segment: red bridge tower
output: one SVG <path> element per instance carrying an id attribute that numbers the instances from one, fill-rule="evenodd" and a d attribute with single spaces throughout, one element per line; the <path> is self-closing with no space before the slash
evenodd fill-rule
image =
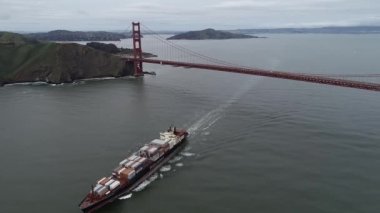
<path id="1" fill-rule="evenodd" d="M 142 76 L 144 75 L 143 71 L 142 60 L 142 51 L 141 42 L 140 23 L 138 22 L 132 22 L 132 31 L 133 45 L 134 63 L 134 73 L 135 77 Z"/>

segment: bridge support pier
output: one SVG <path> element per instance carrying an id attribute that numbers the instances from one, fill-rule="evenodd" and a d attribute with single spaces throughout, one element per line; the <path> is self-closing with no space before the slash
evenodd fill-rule
<path id="1" fill-rule="evenodd" d="M 132 22 L 132 32 L 133 46 L 134 64 L 134 76 L 137 77 L 142 76 L 144 75 L 143 71 L 142 60 L 142 55 L 141 38 L 140 23 L 138 22 Z"/>

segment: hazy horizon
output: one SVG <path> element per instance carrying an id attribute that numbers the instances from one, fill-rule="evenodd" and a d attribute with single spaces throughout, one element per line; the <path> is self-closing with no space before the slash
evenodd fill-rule
<path id="1" fill-rule="evenodd" d="M 290 0 L 286 1 L 276 0 L 217 0 L 208 0 L 207 2 L 198 0 L 188 1 L 160 0 L 142 0 L 138 2 L 127 3 L 121 0 L 112 0 L 107 2 L 95 0 L 84 0 L 79 2 L 72 0 L 59 0 L 55 1 L 41 0 L 32 1 L 28 0 L 0 0 L 0 23 L 2 31 L 44 32 L 59 29 L 91 31 L 98 30 L 113 31 L 129 29 L 132 21 L 140 21 L 154 30 L 159 31 L 165 30 L 176 31 L 203 29 L 211 27 L 222 30 L 230 29 L 267 28 L 290 28 L 336 26 L 380 25 L 380 2 L 375 0 L 364 0 L 360 1 L 350 0 Z"/>
<path id="2" fill-rule="evenodd" d="M 325 26 L 315 27 L 311 26 L 299 27 L 275 27 L 269 28 L 271 27 L 265 28 L 266 27 L 260 28 L 249 28 L 229 29 L 222 29 L 226 31 L 232 30 L 230 31 L 237 30 L 260 30 L 291 29 L 309 29 L 330 28 L 337 28 L 364 27 L 380 27 L 380 25 L 353 25 L 351 26 Z M 69 29 L 51 29 L 53 30 L 29 31 L 23 30 L 11 31 L 7 31 L 9 32 L 20 33 L 42 33 L 59 30 L 75 31 L 88 32 L 96 32 L 100 31 L 109 32 L 126 32 L 126 30 L 119 29 L 111 30 L 98 29 L 90 30 L 77 29 L 73 30 Z M 179 32 L 192 31 L 203 30 L 209 28 L 220 30 L 211 26 L 206 28 L 198 29 L 178 30 L 165 29 L 157 30 L 157 32 Z M 8 32 L 5 30 L 3 31 L 4 32 Z M 144 33 L 144 30 L 141 32 Z M 0 32 L 2 32 L 2 30 L 0 30 Z"/>

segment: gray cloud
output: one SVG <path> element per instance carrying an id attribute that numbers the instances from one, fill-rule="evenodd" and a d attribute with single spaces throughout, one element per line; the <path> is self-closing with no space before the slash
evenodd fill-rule
<path id="1" fill-rule="evenodd" d="M 73 0 L 0 0 L 0 30 L 19 30 L 40 31 L 56 29 L 89 30 L 96 30 L 103 29 L 108 30 L 125 29 L 129 27 L 131 21 L 139 20 L 152 28 L 157 30 L 166 29 L 182 30 L 193 29 L 200 29 L 206 27 L 214 27 L 220 29 L 266 27 L 305 26 L 376 24 L 380 24 L 380 1 L 376 0 L 257 0 L 195 0 L 189 1 L 167 0 L 141 0 L 137 2 L 118 0 L 103 1 L 99 0 L 83 0 L 79 1 Z"/>
<path id="2" fill-rule="evenodd" d="M 1 14 L 0 16 L 0 20 L 6 20 L 6 21 L 12 18 L 11 17 L 9 14 Z"/>

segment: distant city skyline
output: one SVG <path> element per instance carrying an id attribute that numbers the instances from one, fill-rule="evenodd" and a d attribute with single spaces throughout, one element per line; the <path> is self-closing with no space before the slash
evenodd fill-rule
<path id="1" fill-rule="evenodd" d="M 257 0 L 223 0 L 219 1 L 213 0 L 203 1 L 199 0 L 185 1 L 163 0 L 141 0 L 137 2 L 129 2 L 118 0 L 101 1 L 97 0 L 83 0 L 79 1 L 69 0 L 57 0 L 53 1 L 45 0 L 0 0 L 0 31 L 27 31 L 31 32 L 46 31 L 58 29 L 77 30 L 105 30 L 112 31 L 129 29 L 131 21 L 139 21 L 155 30 L 170 30 L 175 31 L 194 30 L 207 28 L 224 29 L 270 28 L 339 26 L 380 25 L 380 1 L 374 0 Z"/>

